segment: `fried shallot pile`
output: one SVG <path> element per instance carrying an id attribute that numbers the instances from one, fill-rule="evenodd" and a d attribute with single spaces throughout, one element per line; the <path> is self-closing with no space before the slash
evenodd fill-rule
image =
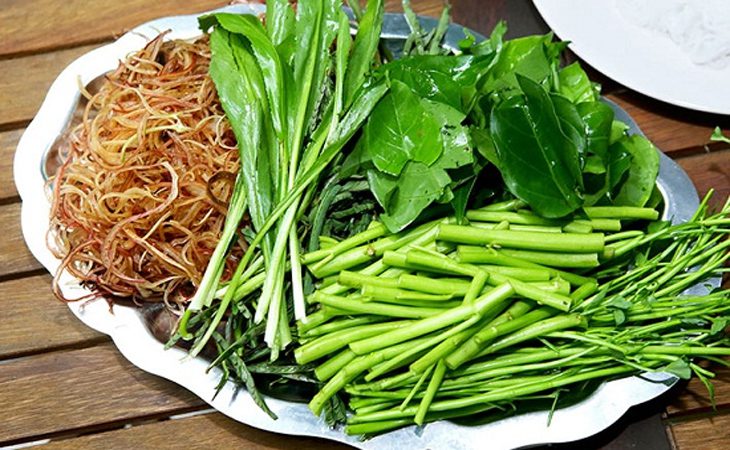
<path id="1" fill-rule="evenodd" d="M 52 179 L 52 208 L 48 242 L 55 255 L 63 260 L 54 285 L 55 294 L 64 300 L 58 285 L 58 276 L 65 269 L 97 295 L 143 301 L 163 301 L 171 305 L 184 303 L 200 281 L 223 228 L 228 200 L 231 194 L 239 163 L 235 140 L 208 74 L 210 52 L 207 37 L 192 42 L 177 40 L 165 42 L 161 34 L 141 50 L 128 56 L 113 73 L 108 74 L 98 92 L 90 96 L 81 123 L 71 130 L 59 149 L 62 164 Z M 239 237 L 229 258 L 224 275 L 230 274 L 245 247 L 244 238 Z"/>

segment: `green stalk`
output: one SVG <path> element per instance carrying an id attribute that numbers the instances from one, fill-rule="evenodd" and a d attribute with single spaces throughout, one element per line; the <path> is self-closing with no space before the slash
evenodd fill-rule
<path id="1" fill-rule="evenodd" d="M 406 289 L 437 294 L 452 294 L 456 296 L 461 296 L 466 295 L 470 287 L 470 283 L 457 278 L 436 278 L 420 276 L 404 273 L 398 277 L 397 281 L 398 287 Z"/>
<path id="2" fill-rule="evenodd" d="M 376 324 L 369 324 L 361 326 L 349 328 L 328 334 L 297 348 L 293 353 L 298 364 L 303 365 L 313 361 L 336 351 L 352 342 L 399 328 L 412 323 L 412 321 L 395 321 Z"/>
<path id="3" fill-rule="evenodd" d="M 470 360 L 488 353 L 485 347 L 499 337 L 519 330 L 555 314 L 555 309 L 543 307 L 527 313 L 523 313 L 524 306 L 517 312 L 522 313 L 510 320 L 495 321 L 487 325 L 472 336 L 457 349 L 447 356 L 446 363 L 451 369 L 455 369 L 459 367 L 464 363 Z"/>
<path id="4" fill-rule="evenodd" d="M 632 219 L 649 220 L 653 221 L 659 219 L 659 212 L 652 208 L 648 208 L 621 206 L 594 206 L 592 207 L 584 207 L 583 210 L 590 219 L 602 219 L 606 218 L 613 219 Z"/>
<path id="5" fill-rule="evenodd" d="M 437 364 L 424 396 L 419 405 L 414 420 L 416 424 L 420 426 L 423 425 L 426 414 L 443 380 L 446 370 L 446 366 L 442 360 L 439 360 Z"/>
<path id="6" fill-rule="evenodd" d="M 531 250 L 551 251 L 571 253 L 585 253 L 602 252 L 604 248 L 604 235 L 600 233 L 581 234 L 573 233 L 549 234 L 523 231 L 501 230 L 490 230 L 467 226 L 443 224 L 439 226 L 438 239 L 459 244 L 496 245 L 513 248 Z"/>
<path id="7" fill-rule="evenodd" d="M 383 225 L 374 221 L 366 230 L 337 243 L 331 247 L 324 249 L 308 253 L 302 257 L 302 264 L 309 265 L 315 263 L 327 257 L 335 257 L 346 251 L 383 236 L 388 232 L 387 228 Z"/>
<path id="8" fill-rule="evenodd" d="M 319 381 L 324 381 L 328 380 L 358 356 L 348 348 L 347 348 L 334 357 L 327 360 L 315 369 L 315 375 Z"/>
<path id="9" fill-rule="evenodd" d="M 573 285 L 578 286 L 591 282 L 596 282 L 591 278 L 574 274 L 569 272 L 547 267 L 517 258 L 509 256 L 493 248 L 487 248 L 482 253 L 482 247 L 464 246 L 460 244 L 457 248 L 457 256 L 460 261 L 464 252 L 468 253 L 474 251 L 471 249 L 479 249 L 479 256 L 480 262 L 484 263 L 514 267 L 532 268 L 536 268 L 548 270 L 551 276 L 558 276 L 569 282 Z"/>
<path id="10" fill-rule="evenodd" d="M 313 294 L 312 299 L 322 304 L 354 313 L 383 315 L 384 316 L 419 319 L 439 315 L 443 313 L 443 309 L 433 308 L 413 307 L 373 302 L 364 302 L 326 294 L 319 291 Z"/>
<path id="11" fill-rule="evenodd" d="M 412 339 L 464 320 L 473 315 L 480 316 L 489 308 L 504 301 L 515 293 L 510 283 L 503 283 L 478 299 L 472 304 L 467 304 L 421 320 L 409 326 L 373 337 L 351 343 L 349 348 L 357 354 L 361 355 Z"/>
<path id="12" fill-rule="evenodd" d="M 435 369 L 436 365 L 432 365 L 422 373 L 418 380 L 409 393 L 398 408 L 402 410 L 406 408 L 415 395 L 420 389 L 425 380 L 430 376 L 431 372 Z"/>
<path id="13" fill-rule="evenodd" d="M 413 342 L 409 342 L 387 348 L 380 351 L 357 357 L 351 361 L 331 378 L 312 399 L 309 403 L 309 407 L 316 416 L 319 416 L 326 402 L 338 392 L 344 388 L 347 384 L 369 368 L 379 363 L 395 356 L 407 349 L 409 345 L 416 344 L 428 338 L 422 338 Z"/>
<path id="14" fill-rule="evenodd" d="M 365 380 L 369 382 L 378 377 L 388 372 L 407 364 L 409 360 L 415 357 L 420 353 L 445 341 L 456 335 L 463 333 L 475 324 L 479 320 L 473 317 L 451 328 L 445 332 L 438 335 L 418 346 L 414 346 L 404 352 L 381 365 L 374 367 L 372 371 L 365 376 Z M 431 363 L 429 367 L 434 366 Z M 415 372 L 422 372 L 420 370 Z"/>

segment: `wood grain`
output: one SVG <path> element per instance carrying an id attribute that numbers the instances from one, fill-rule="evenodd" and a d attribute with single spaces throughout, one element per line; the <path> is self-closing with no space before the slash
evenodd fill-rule
<path id="1" fill-rule="evenodd" d="M 708 391 L 698 378 L 693 377 L 682 390 L 677 397 L 673 399 L 667 406 L 666 410 L 669 417 L 712 411 L 712 403 L 709 397 Z M 716 373 L 716 378 L 712 380 L 714 386 L 716 407 L 720 410 L 726 410 L 730 413 L 730 368 L 727 368 L 715 365 L 710 369 Z"/>
<path id="2" fill-rule="evenodd" d="M 702 418 L 690 421 L 672 424 L 670 429 L 676 450 L 726 450 L 730 441 L 730 414 L 724 414 L 712 417 Z"/>
<path id="3" fill-rule="evenodd" d="M 172 383 L 141 371 L 125 360 L 110 342 L 86 349 L 51 353 L 8 361 L 0 365 L 0 430 L 0 444 L 89 426 L 130 420 L 134 418 L 159 415 L 167 416 L 178 411 L 199 407 L 204 403 L 188 391 Z"/>
<path id="4" fill-rule="evenodd" d="M 6 277 L 9 275 L 40 269 L 42 268 L 41 264 L 35 259 L 28 249 L 23 238 L 20 223 L 20 203 L 13 203 L 4 206 L 0 206 L 0 230 L 2 230 L 3 236 L 0 240 L 0 277 Z"/>
<path id="5" fill-rule="evenodd" d="M 13 159 L 18 141 L 23 131 L 22 129 L 4 132 L 0 132 L 0 200 L 16 196 L 17 192 L 15 185 L 12 179 L 13 165 Z"/>
<path id="6" fill-rule="evenodd" d="M 710 188 L 714 189 L 715 193 L 710 203 L 717 208 L 721 207 L 730 195 L 730 149 L 725 150 L 696 156 L 681 158 L 676 160 L 688 174 L 693 181 L 701 198 L 705 195 Z"/>
<path id="7" fill-rule="evenodd" d="M 159 0 L 151 2 L 146 0 L 98 0 L 92 3 L 85 0 L 69 0 L 62 2 L 55 0 L 35 0 L 31 2 L 23 0 L 5 0 L 0 13 L 0 56 L 45 52 L 56 49 L 109 40 L 140 24 L 159 17 L 196 13 L 224 6 L 232 2 L 225 0 Z M 413 5 L 420 14 L 436 15 L 441 9 L 443 2 L 439 0 L 413 1 Z M 400 0 L 388 0 L 387 5 L 389 10 L 400 10 Z"/>
<path id="8" fill-rule="evenodd" d="M 88 45 L 60 51 L 11 59 L 0 60 L 0 100 L 4 106 L 0 109 L 0 125 L 27 122 L 35 115 L 52 82 L 65 67 L 78 57 L 98 46 L 96 45 Z"/>
<path id="9" fill-rule="evenodd" d="M 256 429 L 236 422 L 218 413 L 211 413 L 147 424 L 50 443 L 39 448 L 43 450 L 77 449 L 82 450 L 107 450 L 124 449 L 155 450 L 176 449 L 183 445 L 188 449 L 207 448 L 226 449 L 243 448 L 253 450 L 275 449 L 322 450 L 347 449 L 349 446 L 321 439 L 280 435 Z"/>
<path id="10" fill-rule="evenodd" d="M 723 116 L 696 112 L 673 106 L 654 100 L 631 91 L 625 91 L 606 96 L 628 112 L 646 135 L 657 147 L 666 153 L 671 154 L 691 148 L 700 150 L 702 146 L 710 143 L 710 137 L 714 128 L 719 125 L 727 132 L 730 128 L 730 116 Z"/>
<path id="11" fill-rule="evenodd" d="M 65 48 L 84 43 L 98 42 L 111 39 L 136 26 L 157 17 L 186 14 L 208 10 L 226 5 L 228 0 L 188 0 L 184 1 L 166 0 L 149 1 L 145 0 L 98 0 L 92 3 L 85 0 L 68 0 L 61 2 L 54 0 L 4 0 L 0 15 L 0 56 Z"/>
<path id="12" fill-rule="evenodd" d="M 0 283 L 0 307 L 4 312 L 3 324 L 0 328 L 0 360 L 24 354 L 41 352 L 60 347 L 77 346 L 106 340 L 105 336 L 86 326 L 71 313 L 67 305 L 56 299 L 51 292 L 51 275 L 42 275 L 17 280 L 13 280 Z"/>

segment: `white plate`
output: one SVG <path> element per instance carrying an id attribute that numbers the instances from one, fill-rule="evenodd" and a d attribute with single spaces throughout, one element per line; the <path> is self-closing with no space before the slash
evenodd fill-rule
<path id="1" fill-rule="evenodd" d="M 659 33 L 639 27 L 625 18 L 619 11 L 613 1 L 579 0 L 533 0 L 542 17 L 561 39 L 570 41 L 570 49 L 596 69 L 608 77 L 634 90 L 665 102 L 700 111 L 730 115 L 730 65 L 722 69 L 715 69 L 707 66 L 694 64 L 686 53 L 669 38 Z"/>
<path id="2" fill-rule="evenodd" d="M 581 403 L 556 411 L 548 427 L 548 412 L 532 412 L 480 426 L 462 426 L 444 421 L 430 424 L 418 434 L 413 426 L 363 441 L 345 435 L 341 429 L 330 430 L 320 419 L 313 416 L 306 405 L 268 398 L 268 404 L 280 419 L 273 420 L 257 407 L 244 389 L 237 392 L 230 382 L 217 397 L 213 398 L 220 375 L 218 371 L 206 372 L 207 362 L 199 358 L 189 359 L 181 349 L 166 350 L 148 331 L 137 309 L 116 305 L 112 314 L 104 300 L 85 303 L 69 303 L 70 310 L 85 324 L 110 336 L 120 351 L 129 361 L 143 370 L 168 379 L 193 392 L 216 409 L 236 420 L 258 428 L 284 434 L 316 436 L 348 443 L 363 449 L 443 448 L 456 449 L 481 448 L 487 438 L 491 449 L 508 449 L 544 443 L 567 442 L 587 437 L 599 432 L 618 420 L 630 407 L 654 398 L 669 389 L 667 385 L 630 377 L 605 383 Z M 179 16 L 155 20 L 134 29 L 115 42 L 87 53 L 68 66 L 53 83 L 37 115 L 20 139 L 14 160 L 14 177 L 22 202 L 22 228 L 25 240 L 32 253 L 53 274 L 60 265 L 47 248 L 45 238 L 49 223 L 49 204 L 43 173 L 45 155 L 59 134 L 63 132 L 79 98 L 78 79 L 85 84 L 117 66 L 120 59 L 140 48 L 160 31 L 170 29 L 169 39 L 194 37 L 199 34 L 196 16 Z M 697 206 L 697 196 L 691 182 L 681 168 L 662 154 L 659 185 L 675 220 L 686 220 Z M 61 278 L 61 287 L 67 298 L 76 298 L 88 293 L 77 281 L 66 274 Z M 383 33 L 392 38 L 403 37 L 403 16 L 387 15 Z M 260 6 L 236 5 L 225 10 L 245 13 L 262 11 Z M 457 42 L 464 32 L 454 25 L 446 38 Z M 617 117 L 629 123 L 635 133 L 641 132 L 625 113 L 617 108 Z M 656 380 L 675 380 L 667 374 L 651 374 Z"/>

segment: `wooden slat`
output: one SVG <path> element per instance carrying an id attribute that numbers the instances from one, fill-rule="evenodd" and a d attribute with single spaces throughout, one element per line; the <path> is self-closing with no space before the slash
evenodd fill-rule
<path id="1" fill-rule="evenodd" d="M 725 414 L 707 418 L 703 418 L 671 425 L 671 431 L 676 450 L 726 450 L 730 442 L 730 414 Z"/>
<path id="2" fill-rule="evenodd" d="M 0 230 L 2 230 L 3 236 L 0 240 L 0 278 L 12 274 L 41 269 L 42 267 L 38 261 L 34 258 L 26 246 L 22 234 L 20 223 L 20 203 L 14 203 L 0 207 Z"/>
<path id="3" fill-rule="evenodd" d="M 680 158 L 677 161 L 691 177 L 701 198 L 711 187 L 716 191 L 710 203 L 716 207 L 721 207 L 730 195 L 730 149 L 690 157 Z"/>
<path id="4" fill-rule="evenodd" d="M 228 0 L 189 0 L 185 1 L 167 0 L 148 1 L 144 0 L 98 0 L 92 3 L 85 0 L 35 0 L 31 2 L 24 0 L 4 0 L 0 15 L 0 55 L 43 51 L 110 39 L 137 25 L 158 17 L 199 12 L 226 5 Z"/>
<path id="5" fill-rule="evenodd" d="M 119 422 L 145 416 L 164 415 L 201 406 L 203 402 L 188 391 L 172 383 L 145 373 L 133 366 L 123 358 L 112 344 L 103 344 L 87 349 L 51 353 L 8 361 L 0 365 L 0 443 L 28 438 L 107 423 Z"/>
<path id="6" fill-rule="evenodd" d="M 188 14 L 205 11 L 230 4 L 228 0 L 188 0 L 183 2 L 174 0 L 160 0 L 151 2 L 146 0 L 127 0 L 122 2 L 115 0 L 98 0 L 91 4 L 84 0 L 69 0 L 62 2 L 55 0 L 37 0 L 30 2 L 23 0 L 5 0 L 0 11 L 0 23 L 4 24 L 0 29 L 0 56 L 45 51 L 87 43 L 108 40 L 142 23 L 163 16 Z M 442 0 L 415 0 L 414 6 L 418 13 L 435 15 L 441 10 Z M 396 10 L 401 0 L 391 0 L 387 2 L 389 9 Z"/>
<path id="7" fill-rule="evenodd" d="M 100 341 L 105 336 L 82 324 L 70 311 L 66 304 L 56 300 L 51 291 L 51 275 L 43 275 L 0 283 L 0 307 L 4 312 L 3 324 L 0 328 L 0 360 L 18 355 L 46 351 L 53 348 L 73 346 Z"/>
<path id="8" fill-rule="evenodd" d="M 669 154 L 691 148 L 700 148 L 710 142 L 710 137 L 715 126 L 720 126 L 727 132 L 730 128 L 730 117 L 696 112 L 673 106 L 654 100 L 631 91 L 608 95 L 608 98 L 616 102 L 629 113 L 649 139 L 660 149 Z"/>
<path id="9" fill-rule="evenodd" d="M 201 415 L 140 425 L 118 430 L 54 442 L 39 448 L 39 450 L 57 450 L 66 449 L 91 450 L 124 449 L 159 450 L 180 448 L 180 446 L 193 449 L 219 448 L 230 449 L 238 448 L 256 450 L 272 449 L 325 450 L 343 449 L 352 448 L 346 445 L 314 438 L 280 435 L 256 429 L 236 422 L 218 413 L 209 413 Z"/>
<path id="10" fill-rule="evenodd" d="M 0 60 L 0 100 L 4 106 L 0 109 L 0 124 L 16 123 L 28 121 L 34 116 L 44 98 L 51 83 L 63 69 L 75 59 L 98 46 L 90 45 L 55 52 L 4 60 Z"/>
<path id="11" fill-rule="evenodd" d="M 710 411 L 712 408 L 712 403 L 709 397 L 708 391 L 698 378 L 694 377 L 687 383 L 686 388 L 681 391 L 667 406 L 667 412 L 670 416 L 693 414 L 703 411 Z M 716 373 L 716 378 L 712 380 L 714 386 L 716 407 L 730 411 L 730 369 L 722 367 L 714 366 L 710 369 Z"/>
<path id="12" fill-rule="evenodd" d="M 4 132 L 0 132 L 0 199 L 4 199 L 18 195 L 14 184 L 12 180 L 13 159 L 17 143 L 23 131 L 23 129 Z"/>

